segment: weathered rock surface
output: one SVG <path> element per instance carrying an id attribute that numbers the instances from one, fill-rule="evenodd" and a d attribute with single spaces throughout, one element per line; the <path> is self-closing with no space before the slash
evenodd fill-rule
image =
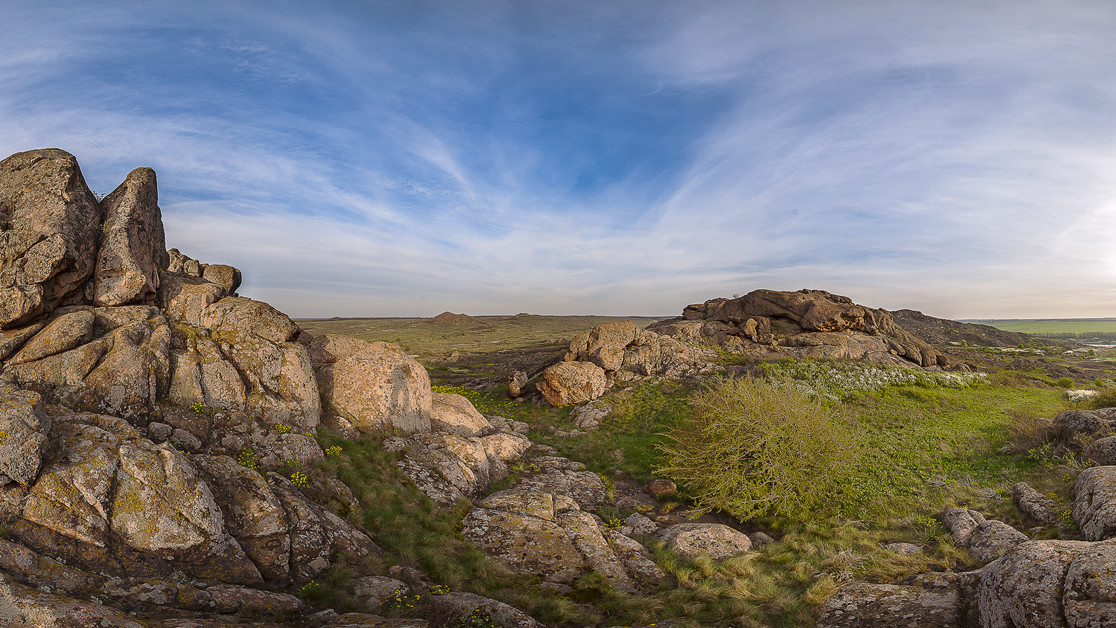
<path id="1" fill-rule="evenodd" d="M 954 544 L 968 550 L 979 562 L 986 563 L 992 561 L 1009 549 L 1029 540 L 1027 536 L 1002 521 L 988 520 L 979 512 L 963 508 L 948 508 L 939 515 L 939 519 L 950 531 Z"/>
<path id="2" fill-rule="evenodd" d="M 511 606 L 502 602 L 467 592 L 452 592 L 447 594 L 433 597 L 431 603 L 436 624 L 445 626 L 458 625 L 468 625 L 472 618 L 476 618 L 477 623 L 484 620 L 488 620 L 503 628 L 543 628 L 543 624 Z"/>
<path id="3" fill-rule="evenodd" d="M 1093 464 L 1103 466 L 1116 465 L 1116 436 L 1109 436 L 1098 439 L 1086 447 L 1082 455 Z"/>
<path id="4" fill-rule="evenodd" d="M 944 628 L 958 628 L 962 627 L 959 593 L 955 588 L 930 588 L 919 586 L 910 586 L 853 582 L 842 587 L 825 602 L 817 624 L 818 628 L 889 628 L 893 627 Z"/>
<path id="5" fill-rule="evenodd" d="M 0 380 L 0 486 L 12 481 L 27 489 L 37 477 L 47 445 L 50 426 L 49 418 L 39 412 L 41 397 L 34 392 L 20 390 Z"/>
<path id="6" fill-rule="evenodd" d="M 720 298 L 685 307 L 682 317 L 653 324 L 647 329 L 692 342 L 715 344 L 734 352 L 776 356 L 859 359 L 888 364 L 912 364 L 925 367 L 946 365 L 946 359 L 927 343 L 900 327 L 887 311 L 854 304 L 849 298 L 817 290 L 802 290 L 795 292 L 757 290 L 732 300 Z"/>
<path id="7" fill-rule="evenodd" d="M 346 336 L 323 335 L 314 338 L 310 344 L 310 351 L 321 394 L 322 405 L 329 419 L 341 419 L 343 424 L 364 433 L 399 431 L 405 433 L 427 432 L 431 430 L 430 416 L 432 401 L 429 379 L 424 367 L 394 344 L 382 342 L 371 343 Z"/>
<path id="8" fill-rule="evenodd" d="M 138 303 L 153 302 L 160 280 L 159 272 L 166 269 L 169 263 L 158 200 L 155 172 L 149 168 L 138 168 L 130 173 L 122 184 L 100 203 L 104 215 L 103 236 L 98 253 L 94 282 L 94 304 L 100 306 L 116 306 Z"/>
<path id="9" fill-rule="evenodd" d="M 1080 473 L 1075 484 L 1072 517 L 1086 540 L 1096 541 L 1110 538 L 1116 534 L 1116 466 L 1100 466 L 1086 469 Z"/>
<path id="10" fill-rule="evenodd" d="M 143 305 L 96 308 L 77 306 L 59 308 L 52 319 L 9 359 L 4 369 L 4 376 L 24 387 L 36 389 L 58 402 L 75 407 L 132 418 L 149 414 L 166 391 L 170 376 L 171 333 L 166 319 L 156 308 Z"/>
<path id="11" fill-rule="evenodd" d="M 1012 490 L 1013 499 L 1019 510 L 1032 520 L 1043 523 L 1052 523 L 1055 518 L 1055 502 L 1042 494 L 1028 484 L 1021 482 L 1013 485 Z"/>
<path id="12" fill-rule="evenodd" d="M 751 539 L 745 534 L 723 524 L 709 523 L 679 523 L 662 529 L 655 535 L 676 552 L 687 557 L 706 555 L 714 559 L 719 560 L 746 553 L 752 548 Z"/>
<path id="13" fill-rule="evenodd" d="M 1070 410 L 1062 412 L 1053 419 L 1052 424 L 1053 428 L 1061 437 L 1065 441 L 1071 444 L 1080 443 L 1082 439 L 1090 441 L 1094 438 L 1110 436 L 1116 433 L 1116 407 L 1096 410 Z"/>
<path id="14" fill-rule="evenodd" d="M 7 329 L 24 325 L 51 311 L 65 299 L 78 292 L 93 273 L 101 234 L 102 212 L 85 182 L 79 166 L 72 155 L 56 148 L 17 153 L 0 162 L 0 309 L 0 328 Z"/>
<path id="15" fill-rule="evenodd" d="M 560 406 L 586 402 L 601 396 L 607 390 L 608 382 L 605 370 L 593 363 L 564 361 L 549 367 L 543 372 L 536 386 L 548 403 L 554 406 Z"/>
<path id="16" fill-rule="evenodd" d="M 385 442 L 385 449 L 405 452 L 404 457 L 397 463 L 402 472 L 426 495 L 439 504 L 449 505 L 483 490 L 492 482 L 506 477 L 508 473 L 507 463 L 519 459 L 532 444 L 522 435 L 498 432 L 482 437 L 465 437 L 447 433 L 427 433 L 391 439 Z"/>
<path id="17" fill-rule="evenodd" d="M 585 573 L 595 572 L 611 585 L 621 590 L 634 590 L 636 581 L 655 583 L 663 581 L 666 576 L 651 560 L 648 553 L 635 548 L 639 543 L 606 528 L 569 498 L 520 485 L 494 494 L 484 500 L 465 517 L 462 530 L 465 537 L 482 547 L 488 555 L 513 571 L 524 574 L 540 574 L 550 582 L 569 583 Z M 626 539 L 617 544 L 617 536 Z"/>
<path id="18" fill-rule="evenodd" d="M 467 398 L 458 394 L 434 392 L 432 396 L 431 413 L 431 430 L 445 432 L 462 436 L 476 436 L 492 429 L 491 424 L 472 404 Z"/>

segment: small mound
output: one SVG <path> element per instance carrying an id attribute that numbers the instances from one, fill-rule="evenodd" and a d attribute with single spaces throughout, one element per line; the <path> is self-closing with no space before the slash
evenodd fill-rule
<path id="1" fill-rule="evenodd" d="M 463 324 L 471 322 L 473 320 L 470 316 L 463 314 L 459 314 L 446 311 L 434 317 L 433 322 L 437 324 Z"/>

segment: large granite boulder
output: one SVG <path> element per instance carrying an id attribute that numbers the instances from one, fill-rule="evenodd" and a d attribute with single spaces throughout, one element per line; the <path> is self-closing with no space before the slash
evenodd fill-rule
<path id="1" fill-rule="evenodd" d="M 476 436 L 492 430 L 492 426 L 489 422 L 472 404 L 467 398 L 459 394 L 435 392 L 432 394 L 431 415 L 431 425 L 433 431 L 447 432 L 463 436 Z"/>
<path id="2" fill-rule="evenodd" d="M 164 275 L 168 278 L 160 288 L 159 301 L 174 324 L 173 372 L 167 396 L 171 401 L 186 405 L 200 401 L 210 406 L 244 411 L 268 422 L 290 425 L 301 431 L 315 429 L 321 420 L 321 402 L 309 352 L 305 346 L 297 341 L 300 330 L 288 317 L 266 303 L 240 297 L 224 296 L 225 289 L 212 283 L 179 276 Z"/>
<path id="3" fill-rule="evenodd" d="M 752 549 L 751 539 L 745 534 L 723 524 L 722 523 L 680 523 L 663 528 L 655 535 L 672 550 L 684 556 L 692 558 L 701 555 L 706 555 L 716 560 L 720 560 L 746 553 Z"/>
<path id="4" fill-rule="evenodd" d="M 138 168 L 130 173 L 119 187 L 102 200 L 101 207 L 104 214 L 103 237 L 97 256 L 97 263 L 94 278 L 94 304 L 101 306 L 116 306 L 138 303 L 153 303 L 160 281 L 160 271 L 166 270 L 169 260 L 166 250 L 155 172 L 149 168 Z"/>
<path id="5" fill-rule="evenodd" d="M 594 363 L 587 362 L 564 361 L 548 367 L 535 385 L 549 405 L 561 406 L 590 401 L 604 394 L 608 387 L 606 371 Z"/>
<path id="6" fill-rule="evenodd" d="M 1116 466 L 1100 466 L 1086 469 L 1079 474 L 1075 484 L 1072 514 L 1074 520 L 1086 540 L 1097 541 L 1106 539 L 1116 536 Z"/>
<path id="7" fill-rule="evenodd" d="M 309 348 L 321 395 L 321 403 L 327 419 L 337 427 L 354 429 L 362 433 L 387 432 L 417 433 L 430 431 L 432 396 L 429 379 L 425 368 L 396 345 L 384 342 L 368 342 L 347 336 L 327 335 L 316 336 L 310 343 Z"/>
<path id="8" fill-rule="evenodd" d="M 74 295 L 83 297 L 83 285 L 92 276 L 96 263 L 102 220 L 101 209 L 86 184 L 75 158 L 67 152 L 56 149 L 41 149 L 14 154 L 0 162 L 0 328 L 9 329 L 30 323 Z"/>

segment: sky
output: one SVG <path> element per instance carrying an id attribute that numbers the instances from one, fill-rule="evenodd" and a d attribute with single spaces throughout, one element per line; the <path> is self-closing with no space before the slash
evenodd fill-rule
<path id="1" fill-rule="evenodd" d="M 58 147 L 75 154 L 93 191 L 108 194 L 136 166 L 156 168 L 167 244 L 203 262 L 233 264 L 245 272 L 241 295 L 266 301 L 292 316 L 431 316 L 438 313 L 676 315 L 688 304 L 760 289 L 825 289 L 873 307 L 910 308 L 949 318 L 1116 317 L 1116 4 L 1110 0 L 904 1 L 411 0 L 40 2 L 0 0 L 0 157 L 31 148 Z"/>

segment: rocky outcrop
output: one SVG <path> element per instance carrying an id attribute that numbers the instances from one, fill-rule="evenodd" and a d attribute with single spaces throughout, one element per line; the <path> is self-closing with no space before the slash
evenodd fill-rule
<path id="1" fill-rule="evenodd" d="M 104 216 L 102 243 L 98 251 L 93 294 L 94 304 L 100 306 L 118 306 L 132 303 L 153 302 L 160 282 L 160 271 L 165 271 L 169 263 L 158 200 L 155 172 L 149 168 L 138 168 L 130 173 L 122 184 L 100 203 Z"/>
<path id="2" fill-rule="evenodd" d="M 413 433 L 430 431 L 432 396 L 429 379 L 424 367 L 395 345 L 383 342 L 368 342 L 347 336 L 324 335 L 313 338 L 309 347 L 328 423 L 342 431 L 355 430 L 360 433 L 391 432 Z"/>
<path id="3" fill-rule="evenodd" d="M 9 329 L 29 324 L 72 297 L 85 298 L 84 284 L 93 275 L 101 233 L 102 211 L 86 184 L 76 160 L 72 155 L 57 149 L 42 149 L 15 154 L 0 162 L 0 328 Z"/>
<path id="4" fill-rule="evenodd" d="M 634 590 L 637 582 L 652 584 L 664 581 L 666 575 L 650 558 L 648 553 L 638 542 L 608 529 L 595 517 L 583 511 L 576 501 L 564 495 L 557 495 L 526 486 L 519 486 L 490 495 L 468 514 L 462 524 L 465 537 L 482 547 L 488 555 L 514 572 L 525 574 L 542 574 L 549 582 L 570 583 L 585 573 L 597 573 L 612 586 L 622 590 Z"/>
<path id="5" fill-rule="evenodd" d="M 1116 466 L 1100 466 L 1086 469 L 1079 474 L 1074 487 L 1074 500 L 1072 514 L 1074 520 L 1086 540 L 1096 541 L 1110 538 L 1116 535 Z"/>
<path id="6" fill-rule="evenodd" d="M 466 437 L 448 433 L 417 433 L 409 437 L 390 438 L 383 444 L 387 450 L 404 452 L 397 466 L 424 494 L 437 503 L 447 506 L 474 495 L 488 487 L 490 483 L 508 476 L 508 463 L 520 459 L 532 443 L 519 433 L 497 432 L 483 436 Z"/>
<path id="7" fill-rule="evenodd" d="M 945 357 L 927 343 L 902 328 L 887 311 L 854 304 L 849 298 L 817 290 L 790 292 L 756 290 L 741 297 L 730 299 L 720 298 L 685 307 L 682 317 L 653 324 L 647 329 L 691 342 L 717 345 L 729 351 L 775 357 L 781 356 L 867 360 L 872 362 L 926 367 L 947 365 Z"/>
<path id="8" fill-rule="evenodd" d="M 712 369 L 708 362 L 713 357 L 709 350 L 640 328 L 630 321 L 613 321 L 601 324 L 574 337 L 562 361 L 547 368 L 536 383 L 536 387 L 549 404 L 559 406 L 586 402 L 597 398 L 616 382 L 655 376 L 675 377 Z"/>
<path id="9" fill-rule="evenodd" d="M 319 576 L 339 559 L 359 568 L 378 548 L 368 535 L 321 503 L 339 501 L 350 510 L 361 505 L 337 477 L 306 479 L 313 464 L 325 457 L 312 432 L 319 424 L 323 399 L 359 425 L 383 422 L 386 415 L 349 403 L 370 380 L 359 368 L 366 345 L 347 353 L 335 350 L 345 342 L 309 339 L 290 319 L 267 304 L 237 296 L 242 274 L 230 265 L 203 264 L 165 246 L 154 171 L 135 169 L 120 187 L 98 204 L 86 187 L 74 158 L 59 149 L 19 153 L 0 163 L 0 430 L 0 624 L 18 626 L 176 626 L 243 625 L 217 615 L 290 616 L 308 626 L 347 625 L 322 616 L 305 617 L 306 606 L 294 595 L 254 588 L 299 585 Z M 447 399 L 442 426 L 476 432 L 493 467 L 515 457 L 530 445 L 501 419 L 492 426 L 463 399 Z M 430 388 L 423 369 L 392 346 L 374 347 L 374 351 L 414 371 L 400 381 L 391 371 L 375 391 L 387 401 L 387 422 L 406 415 L 404 398 L 413 397 L 429 431 Z M 315 368 L 329 372 L 330 395 L 319 389 Z M 351 358 L 358 368 L 340 375 L 338 365 Z M 325 358 L 312 363 L 311 347 L 324 351 Z M 366 623 L 380 618 L 354 615 L 347 620 Z"/>

